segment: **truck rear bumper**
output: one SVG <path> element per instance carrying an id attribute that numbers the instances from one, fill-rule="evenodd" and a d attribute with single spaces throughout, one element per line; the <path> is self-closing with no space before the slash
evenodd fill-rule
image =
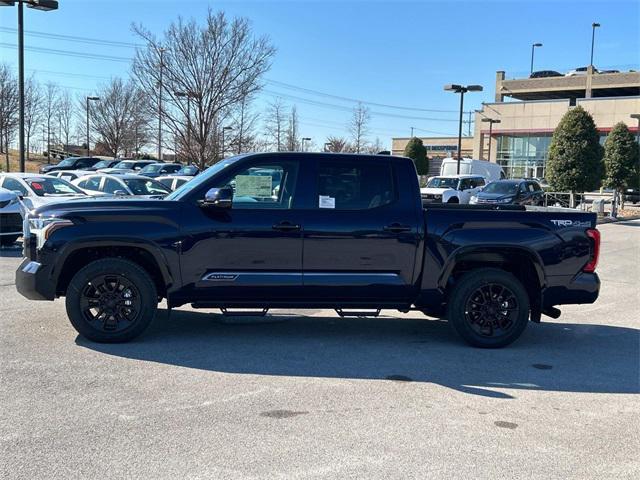
<path id="1" fill-rule="evenodd" d="M 50 275 L 50 268 L 28 258 L 24 258 L 22 262 L 16 271 L 16 276 L 15 280 L 17 291 L 25 297 L 31 300 L 55 300 L 55 286 Z"/>
<path id="2" fill-rule="evenodd" d="M 571 278 L 561 277 L 556 280 L 558 284 L 554 285 L 553 278 L 552 279 L 553 283 L 543 290 L 542 295 L 542 302 L 543 308 L 557 305 L 570 304 L 587 304 L 594 303 L 598 297 L 600 286 L 600 281 L 597 273 L 588 273 L 582 272 Z"/>

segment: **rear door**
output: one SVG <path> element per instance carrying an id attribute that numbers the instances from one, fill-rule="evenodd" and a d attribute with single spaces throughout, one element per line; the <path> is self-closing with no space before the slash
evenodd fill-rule
<path id="1" fill-rule="evenodd" d="M 409 294 L 408 286 L 413 280 L 417 239 L 419 234 L 415 214 L 415 206 L 407 201 L 407 190 L 402 194 L 392 159 L 364 156 L 336 157 L 317 157 L 313 184 L 308 187 L 312 192 L 312 207 L 305 215 L 304 229 L 303 278 L 305 295 L 311 300 L 331 300 L 343 305 L 353 302 L 405 301 Z"/>

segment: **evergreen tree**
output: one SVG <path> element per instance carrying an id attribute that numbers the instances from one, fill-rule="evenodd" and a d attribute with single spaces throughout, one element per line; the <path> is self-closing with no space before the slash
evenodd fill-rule
<path id="1" fill-rule="evenodd" d="M 632 187 L 636 183 L 637 167 L 639 159 L 639 147 L 634 137 L 627 127 L 622 121 L 614 126 L 606 140 L 604 152 L 605 178 L 605 185 L 621 192 L 628 187 Z"/>
<path id="2" fill-rule="evenodd" d="M 553 189 L 559 191 L 583 192 L 596 189 L 600 186 L 604 171 L 602 159 L 603 149 L 599 142 L 599 136 L 593 118 L 582 107 L 578 106 L 569 110 L 563 117 L 554 131 L 549 150 L 549 157 L 547 162 L 546 177 Z"/>
<path id="3" fill-rule="evenodd" d="M 418 138 L 414 137 L 409 140 L 406 146 L 404 152 L 404 156 L 411 158 L 414 162 L 416 166 L 417 171 L 419 175 L 427 175 L 429 167 L 428 166 L 428 160 L 426 154 L 426 148 L 423 144 L 422 140 Z"/>

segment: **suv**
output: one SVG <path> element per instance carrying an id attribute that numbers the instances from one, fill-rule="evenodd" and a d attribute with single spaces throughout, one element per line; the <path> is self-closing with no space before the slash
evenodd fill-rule
<path id="1" fill-rule="evenodd" d="M 56 164 L 49 164 L 41 166 L 38 173 L 45 174 L 60 170 L 84 170 L 90 168 L 102 160 L 100 158 L 92 157 L 69 157 Z"/>
<path id="2" fill-rule="evenodd" d="M 433 177 L 428 180 L 426 187 L 420 189 L 423 202 L 432 202 L 449 203 L 468 204 L 470 200 L 486 183 L 484 177 L 473 175 L 457 175 L 453 176 L 443 176 Z"/>

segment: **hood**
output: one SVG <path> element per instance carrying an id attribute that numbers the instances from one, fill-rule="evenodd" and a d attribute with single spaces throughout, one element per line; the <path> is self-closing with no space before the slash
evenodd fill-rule
<path id="1" fill-rule="evenodd" d="M 137 212 L 142 215 L 146 209 L 168 208 L 170 204 L 174 204 L 178 202 L 165 201 L 156 197 L 136 196 L 110 197 L 80 197 L 67 199 L 62 202 L 54 203 L 50 203 L 40 206 L 32 211 L 32 215 L 56 216 L 71 215 L 78 213 L 93 211 L 105 213 L 105 214 L 123 212 Z"/>
<path id="2" fill-rule="evenodd" d="M 48 165 L 42 165 L 39 170 L 40 173 L 44 173 L 59 169 L 63 167 L 58 167 L 58 165 L 50 164 L 46 164 Z"/>
<path id="3" fill-rule="evenodd" d="M 8 190 L 9 189 L 0 188 L 0 204 L 5 201 L 8 202 L 12 200 L 17 199 L 17 194 L 12 191 Z"/>
<path id="4" fill-rule="evenodd" d="M 493 193 L 479 192 L 476 195 L 478 199 L 489 200 L 498 200 L 507 198 L 511 198 L 515 197 L 516 194 Z"/>
<path id="5" fill-rule="evenodd" d="M 454 190 L 450 188 L 441 188 L 425 187 L 420 189 L 421 194 L 433 194 L 440 195 L 447 191 Z"/>

